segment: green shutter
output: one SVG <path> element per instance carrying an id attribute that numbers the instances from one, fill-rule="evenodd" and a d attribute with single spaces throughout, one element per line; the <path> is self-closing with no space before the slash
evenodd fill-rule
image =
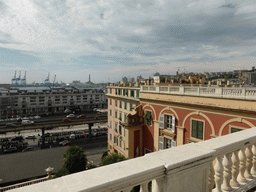
<path id="1" fill-rule="evenodd" d="M 198 121 L 197 123 L 198 127 L 198 139 L 204 140 L 203 139 L 203 122 Z"/>
<path id="2" fill-rule="evenodd" d="M 193 120 L 192 121 L 192 137 L 198 138 L 197 137 L 197 121 Z"/>

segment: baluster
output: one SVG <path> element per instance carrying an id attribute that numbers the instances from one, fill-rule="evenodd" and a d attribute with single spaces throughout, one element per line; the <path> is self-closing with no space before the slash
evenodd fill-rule
<path id="1" fill-rule="evenodd" d="M 256 144 L 252 145 L 252 150 L 253 158 L 252 165 L 251 174 L 254 176 L 252 177 L 256 177 Z"/>
<path id="2" fill-rule="evenodd" d="M 230 185 L 230 181 L 232 177 L 231 172 L 232 163 L 231 158 L 231 154 L 233 153 L 228 153 L 224 155 L 223 164 L 224 168 L 223 179 L 222 189 L 225 191 L 231 191 L 232 189 Z"/>
<path id="3" fill-rule="evenodd" d="M 246 157 L 246 165 L 245 176 L 247 179 L 251 179 L 253 178 L 251 173 L 252 165 L 252 157 L 253 155 L 251 149 L 252 146 L 248 146 L 245 151 Z"/>
<path id="4" fill-rule="evenodd" d="M 209 178 L 208 184 L 209 190 L 209 192 L 211 192 L 214 186 L 214 171 L 213 162 L 210 163 Z"/>
<path id="5" fill-rule="evenodd" d="M 215 192 L 219 192 L 223 191 L 221 189 L 221 185 L 223 181 L 223 169 L 222 160 L 222 156 L 220 156 L 216 158 L 216 163 L 214 167 L 215 171 L 215 183 L 216 185 Z"/>
<path id="6" fill-rule="evenodd" d="M 237 180 L 240 184 L 245 184 L 247 180 L 246 179 L 244 176 L 244 174 L 246 166 L 246 162 L 245 149 L 241 149 L 238 154 L 239 160 L 240 160 L 239 169 L 239 174 Z"/>
<path id="7" fill-rule="evenodd" d="M 148 182 L 141 184 L 140 187 L 140 192 L 148 192 Z"/>
<path id="8" fill-rule="evenodd" d="M 163 178 L 158 178 L 160 179 L 156 179 L 152 181 L 152 192 L 161 192 L 163 187 L 162 184 Z"/>
<path id="9" fill-rule="evenodd" d="M 233 151 L 232 160 L 233 164 L 232 169 L 232 176 L 231 185 L 234 187 L 239 187 L 240 185 L 237 180 L 237 177 L 239 173 L 239 163 L 238 152 L 240 151 L 235 151 L 234 153 Z"/>

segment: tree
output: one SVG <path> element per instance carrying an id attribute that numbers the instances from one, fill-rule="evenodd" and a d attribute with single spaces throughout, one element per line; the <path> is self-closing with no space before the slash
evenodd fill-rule
<path id="1" fill-rule="evenodd" d="M 67 169 L 70 174 L 82 171 L 86 169 L 87 161 L 86 155 L 84 153 L 83 149 L 77 146 L 72 146 L 65 152 L 63 156 L 64 156 L 64 162 L 63 167 Z"/>
<path id="2" fill-rule="evenodd" d="M 106 156 L 102 159 L 101 165 L 104 166 L 102 165 L 106 165 L 122 161 L 126 160 L 126 158 L 122 155 L 117 153 L 113 153 L 113 154 Z"/>
<path id="3" fill-rule="evenodd" d="M 54 175 L 54 178 L 56 178 L 64 176 L 69 174 L 69 172 L 66 168 L 62 167 L 61 169 L 57 171 Z"/>

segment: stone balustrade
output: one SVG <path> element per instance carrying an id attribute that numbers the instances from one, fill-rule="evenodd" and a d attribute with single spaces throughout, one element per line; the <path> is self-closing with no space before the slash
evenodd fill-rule
<path id="1" fill-rule="evenodd" d="M 29 181 L 25 182 L 12 185 L 6 187 L 2 187 L 2 189 L 0 186 L 0 192 L 8 191 L 12 189 L 15 189 L 30 185 L 43 182 L 48 180 L 49 179 L 48 176 L 43 178 L 42 178 Z"/>
<path id="2" fill-rule="evenodd" d="M 43 192 L 56 191 L 67 191 L 71 192 L 76 191 L 105 192 L 112 191 L 125 192 L 129 192 L 136 186 L 140 188 L 140 192 L 148 192 L 149 190 L 155 192 L 181 192 L 185 191 L 194 192 L 203 192 L 246 191 L 256 186 L 256 128 L 252 128 L 246 130 L 234 133 L 228 135 L 197 143 L 192 143 L 148 154 L 144 156 L 105 166 L 65 176 L 55 179 L 17 189 L 10 191 L 22 191 L 31 192 L 38 191 Z"/>
<path id="3" fill-rule="evenodd" d="M 201 87 L 181 86 L 154 86 L 142 85 L 140 91 L 141 92 L 162 93 L 166 94 L 183 95 L 199 96 L 210 97 L 233 98 L 240 99 L 256 100 L 256 88 L 237 88 L 217 87 Z"/>

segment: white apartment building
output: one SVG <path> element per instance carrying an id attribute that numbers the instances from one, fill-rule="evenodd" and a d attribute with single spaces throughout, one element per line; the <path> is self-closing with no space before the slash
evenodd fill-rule
<path id="1" fill-rule="evenodd" d="M 70 109 L 82 111 L 89 111 L 95 108 L 107 108 L 107 98 L 104 90 L 100 89 L 90 88 L 79 89 L 75 88 L 45 88 L 41 89 L 36 89 L 26 90 L 16 89 L 14 90 L 10 89 L 0 90 L 0 119 L 8 118 L 13 116 L 20 115 L 18 116 L 36 115 L 60 113 L 67 109 Z"/>

